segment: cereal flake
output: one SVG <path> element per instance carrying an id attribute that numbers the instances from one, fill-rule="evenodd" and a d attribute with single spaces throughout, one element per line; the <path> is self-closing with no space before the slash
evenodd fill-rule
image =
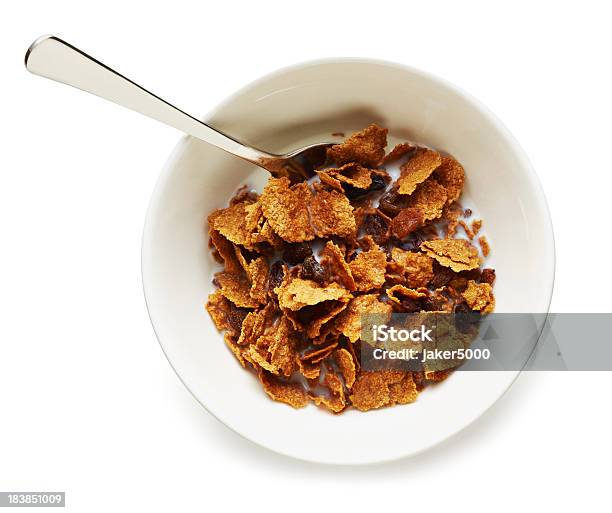
<path id="1" fill-rule="evenodd" d="M 309 401 L 308 395 L 302 386 L 298 383 L 287 382 L 280 380 L 273 375 L 264 371 L 259 371 L 259 378 L 267 395 L 276 401 L 285 403 L 297 409 L 306 406 Z"/>
<path id="2" fill-rule="evenodd" d="M 367 411 L 371 409 L 375 409 L 401 401 L 406 402 L 412 402 L 416 397 L 416 389 L 410 373 L 398 371 L 386 371 L 370 372 L 362 371 L 358 376 L 352 388 L 352 393 L 349 397 L 353 406 L 361 411 Z M 411 392 L 412 388 L 409 383 L 404 384 L 405 380 L 411 382 L 414 387 L 414 392 Z M 390 390 L 393 386 L 393 392 Z"/>
<path id="3" fill-rule="evenodd" d="M 453 203 L 455 201 L 460 197 L 464 185 L 465 177 L 465 173 L 463 168 L 459 162 L 450 156 L 443 156 L 441 159 L 441 164 L 435 171 L 435 176 L 438 182 L 446 189 L 447 195 L 447 204 Z"/>
<path id="4" fill-rule="evenodd" d="M 348 338 L 351 343 L 356 342 L 361 336 L 361 332 L 362 328 L 361 324 L 362 316 L 366 314 L 383 314 L 385 320 L 389 320 L 391 315 L 392 310 L 390 305 L 380 300 L 377 294 L 368 294 L 355 297 L 349 302 L 347 307 L 336 319 L 334 323 L 334 329 Z"/>
<path id="5" fill-rule="evenodd" d="M 349 265 L 346 261 L 343 253 L 338 246 L 331 241 L 328 241 L 322 252 L 321 262 L 329 271 L 332 278 L 350 291 L 356 290 L 356 284 Z"/>
<path id="6" fill-rule="evenodd" d="M 250 308 L 257 308 L 260 303 L 250 296 L 251 284 L 247 277 L 243 275 L 237 275 L 224 272 L 215 274 L 215 281 L 220 288 L 220 292 L 230 301 L 239 307 Z"/>
<path id="7" fill-rule="evenodd" d="M 345 238 L 349 238 L 354 236 L 356 231 L 355 219 L 353 209 L 345 195 L 335 191 L 317 191 L 311 199 L 310 204 L 310 212 L 311 220 L 315 235 L 322 238 L 333 236 L 337 236 Z"/>
<path id="8" fill-rule="evenodd" d="M 290 187 L 290 182 L 287 177 L 281 178 L 271 178 L 264 189 L 261 199 L 263 212 L 274 232 L 287 242 L 302 242 L 314 239 L 314 232 L 311 226 L 307 206 L 310 200 L 311 193 L 307 184 L 303 183 Z"/>
<path id="9" fill-rule="evenodd" d="M 483 256 L 487 257 L 490 253 L 490 249 L 486 236 L 483 235 L 478 238 L 478 240 L 482 250 Z"/>
<path id="10" fill-rule="evenodd" d="M 391 261 L 389 264 L 388 269 L 399 276 L 405 281 L 405 285 L 410 288 L 426 287 L 434 277 L 433 266 L 433 259 L 429 256 L 425 254 L 417 252 L 407 251 L 400 248 L 393 248 L 391 254 Z"/>
<path id="11" fill-rule="evenodd" d="M 466 290 L 464 291 L 462 295 L 471 309 L 485 313 L 493 312 L 495 307 L 495 299 L 493 295 L 492 285 L 485 283 L 477 283 L 473 280 L 469 280 Z"/>
<path id="12" fill-rule="evenodd" d="M 385 281 L 386 259 L 386 254 L 376 245 L 371 249 L 359 253 L 349 265 L 356 287 L 358 291 L 367 291 L 381 287 Z"/>
<path id="13" fill-rule="evenodd" d="M 423 183 L 440 165 L 442 161 L 440 154 L 432 150 L 425 148 L 418 148 L 413 156 L 405 163 L 400 168 L 401 174 L 397 181 L 399 186 L 398 193 L 408 195 L 413 193 L 419 184 Z"/>
<path id="14" fill-rule="evenodd" d="M 403 142 L 398 144 L 385 156 L 383 160 L 383 165 L 397 160 L 408 154 L 416 149 L 417 147 L 407 142 Z"/>
<path id="15" fill-rule="evenodd" d="M 353 385 L 356 378 L 356 366 L 352 354 L 347 350 L 342 348 L 336 350 L 334 353 L 334 357 L 345 383 L 346 386 L 349 390 Z"/>
<path id="16" fill-rule="evenodd" d="M 423 213 L 423 217 L 424 221 L 437 219 L 442 216 L 444 207 L 447 200 L 447 194 L 446 189 L 433 178 L 429 178 L 424 182 L 418 185 L 414 193 L 409 196 L 406 202 L 406 207 L 420 209 Z"/>
<path id="17" fill-rule="evenodd" d="M 314 281 L 295 278 L 288 282 L 284 282 L 275 291 L 278 296 L 279 304 L 282 308 L 287 310 L 296 311 L 308 306 L 316 305 L 322 302 L 332 300 L 338 300 L 351 297 L 347 290 L 336 283 L 332 283 L 326 286 L 323 286 Z"/>
<path id="18" fill-rule="evenodd" d="M 354 187 L 362 189 L 366 189 L 372 184 L 372 169 L 362 166 L 355 162 L 351 162 L 338 168 L 331 168 L 325 169 L 325 173 L 335 179 L 339 182 L 348 184 Z"/>
<path id="19" fill-rule="evenodd" d="M 443 239 L 439 240 L 424 241 L 419 248 L 431 257 L 435 259 L 443 266 L 448 267 L 457 272 L 474 269 L 480 265 L 480 260 L 478 256 L 478 250 L 466 240 L 462 239 Z"/>
<path id="20" fill-rule="evenodd" d="M 387 142 L 386 138 L 388 130 L 379 127 L 375 124 L 373 124 L 361 131 L 354 133 L 343 143 L 333 146 L 327 150 L 328 157 L 333 160 L 339 165 L 354 162 L 367 166 L 377 166 L 385 155 L 384 147 L 385 149 Z"/>

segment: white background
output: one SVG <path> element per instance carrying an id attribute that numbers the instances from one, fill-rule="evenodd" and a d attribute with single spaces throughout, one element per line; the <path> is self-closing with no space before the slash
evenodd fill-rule
<path id="1" fill-rule="evenodd" d="M 54 32 L 192 113 L 202 116 L 230 93 L 263 74 L 298 61 L 331 56 L 363 56 L 407 63 L 444 77 L 475 95 L 497 113 L 523 145 L 539 174 L 551 207 L 557 244 L 557 276 L 552 312 L 610 311 L 610 224 L 612 92 L 610 15 L 603 2 L 360 2 L 190 2 L 28 2 L 3 3 L 0 26 L 1 97 L 0 276 L 0 490 L 66 490 L 69 511 L 192 511 L 229 506 L 257 511 L 293 511 L 373 509 L 504 511 L 547 509 L 574 510 L 606 505 L 609 495 L 611 373 L 524 374 L 506 396 L 475 425 L 432 451 L 398 463 L 366 468 L 322 467 L 286 459 L 251 444 L 229 431 L 200 408 L 176 378 L 158 346 L 147 316 L 141 289 L 139 252 L 144 215 L 158 172 L 180 135 L 173 130 L 91 96 L 28 74 L 23 67 L 23 52 L 38 35 Z"/>

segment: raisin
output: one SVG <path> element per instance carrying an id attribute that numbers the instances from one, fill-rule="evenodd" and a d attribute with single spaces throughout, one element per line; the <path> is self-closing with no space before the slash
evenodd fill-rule
<path id="1" fill-rule="evenodd" d="M 250 312 L 246 309 L 237 307 L 230 302 L 230 308 L 227 314 L 227 321 L 231 328 L 234 332 L 239 334 L 241 332 L 242 324 L 246 316 Z"/>
<path id="2" fill-rule="evenodd" d="M 355 187 L 350 184 L 343 183 L 342 185 L 344 192 L 346 196 L 349 200 L 355 200 L 360 199 L 367 195 L 367 189 L 363 189 Z"/>
<path id="3" fill-rule="evenodd" d="M 309 279 L 317 282 L 322 284 L 326 281 L 327 275 L 325 268 L 315 259 L 313 255 L 309 255 L 304 261 L 302 265 L 301 274 L 302 279 Z"/>
<path id="4" fill-rule="evenodd" d="M 365 233 L 366 234 L 371 236 L 378 245 L 383 244 L 387 241 L 388 224 L 387 219 L 376 213 L 366 215 L 363 225 Z"/>
<path id="5" fill-rule="evenodd" d="M 454 315 L 455 313 L 454 321 L 456 329 L 462 333 L 469 333 L 474 325 L 478 324 L 480 320 L 480 313 L 477 311 L 473 311 L 465 302 L 457 303 L 454 308 Z"/>
<path id="6" fill-rule="evenodd" d="M 422 243 L 426 241 L 439 239 L 437 229 L 433 226 L 427 226 L 423 228 L 420 228 L 409 234 L 406 239 L 397 241 L 397 245 L 401 248 L 410 251 L 419 251 Z"/>
<path id="7" fill-rule="evenodd" d="M 288 245 L 283 253 L 283 260 L 288 263 L 292 265 L 296 265 L 302 262 L 306 258 L 312 255 L 312 250 L 309 244 L 305 242 L 301 242 Z"/>
<path id="8" fill-rule="evenodd" d="M 487 283 L 491 285 L 494 283 L 496 276 L 495 270 L 491 268 L 486 268 L 482 270 L 480 279 L 481 283 Z"/>
<path id="9" fill-rule="evenodd" d="M 473 212 L 472 211 L 470 208 L 466 208 L 463 213 L 463 216 L 466 217 L 466 218 L 471 216 Z"/>
<path id="10" fill-rule="evenodd" d="M 468 281 L 465 277 L 458 275 L 456 275 L 448 284 L 450 288 L 451 287 L 456 291 L 460 293 L 464 292 L 466 290 Z"/>
<path id="11" fill-rule="evenodd" d="M 393 188 L 382 196 L 379 201 L 379 205 L 378 207 L 383 213 L 392 218 L 396 216 L 404 207 L 403 203 L 405 203 L 404 199 L 401 196 L 397 191 L 397 189 Z"/>
<path id="12" fill-rule="evenodd" d="M 422 225 L 424 221 L 422 210 L 417 208 L 406 208 L 401 210 L 391 223 L 391 231 L 394 236 L 399 239 L 403 239 Z"/>
<path id="13" fill-rule="evenodd" d="M 281 261 L 279 260 L 272 265 L 270 269 L 268 281 L 268 290 L 271 291 L 280 286 L 283 280 L 284 276 L 284 271 L 283 266 Z"/>
<path id="14" fill-rule="evenodd" d="M 368 186 L 368 191 L 373 192 L 385 189 L 387 185 L 387 181 L 384 175 L 376 174 L 372 174 L 371 177 L 372 181 L 369 187 Z"/>
<path id="15" fill-rule="evenodd" d="M 382 190 L 387 187 L 387 182 L 384 176 L 377 174 L 371 174 L 371 183 L 369 187 L 365 189 L 361 188 L 354 187 L 353 185 L 345 183 L 342 185 L 346 196 L 350 200 L 357 200 L 362 198 L 375 192 Z"/>
<path id="16" fill-rule="evenodd" d="M 440 308 L 439 301 L 431 297 L 426 297 L 421 299 L 421 306 L 422 310 L 427 311 L 438 311 Z"/>
<path id="17" fill-rule="evenodd" d="M 455 277 L 455 273 L 450 269 L 446 267 L 442 266 L 436 261 L 433 262 L 433 268 L 434 276 L 430 283 L 430 287 L 434 290 L 445 286 Z"/>
<path id="18" fill-rule="evenodd" d="M 481 280 L 481 270 L 478 268 L 475 269 L 466 271 L 462 271 L 459 275 L 467 280 L 473 280 L 477 282 Z"/>
<path id="19" fill-rule="evenodd" d="M 401 299 L 401 305 L 405 312 L 409 313 L 413 313 L 421 311 L 421 306 L 422 308 L 421 301 L 417 298 L 406 297 Z"/>

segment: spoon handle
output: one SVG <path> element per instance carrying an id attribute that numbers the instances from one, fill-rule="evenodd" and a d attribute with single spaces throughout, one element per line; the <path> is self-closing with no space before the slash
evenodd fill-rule
<path id="1" fill-rule="evenodd" d="M 145 115 L 220 148 L 232 154 L 259 165 L 263 159 L 273 158 L 273 155 L 245 145 L 198 120 L 157 96 L 73 46 L 54 36 L 43 36 L 35 41 L 28 50 L 25 57 L 26 68 L 33 73 L 78 88 Z"/>

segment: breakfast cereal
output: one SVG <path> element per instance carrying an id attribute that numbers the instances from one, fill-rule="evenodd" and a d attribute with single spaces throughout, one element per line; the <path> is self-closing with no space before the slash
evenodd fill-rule
<path id="1" fill-rule="evenodd" d="M 360 411 L 412 403 L 426 387 L 449 377 L 456 365 L 446 369 L 426 365 L 421 371 L 369 370 L 362 367 L 360 342 L 368 342 L 367 332 L 362 333 L 364 317 L 369 315 L 388 323 L 394 313 L 411 313 L 421 317 L 446 312 L 467 312 L 477 318 L 494 310 L 495 269 L 480 269 L 482 262 L 478 248 L 470 242 L 481 232 L 482 220 L 468 221 L 473 212 L 458 204 L 467 174 L 455 158 L 410 142 L 400 142 L 385 156 L 388 130 L 373 124 L 327 149 L 327 161 L 311 179 L 292 184 L 288 178 L 270 178 L 260 195 L 246 187 L 239 189 L 226 207 L 213 211 L 208 217 L 209 246 L 216 261 L 223 267 L 214 276 L 215 291 L 209 295 L 206 308 L 217 330 L 224 331 L 224 342 L 241 366 L 254 372 L 268 397 L 298 409 L 312 403 L 336 415 L 351 407 Z M 489 254 L 489 244 L 483 234 L 477 239 L 484 258 Z M 469 333 L 460 331 L 457 339 L 460 344 L 469 344 Z M 399 176 L 390 172 L 391 163 L 398 163 Z"/>

